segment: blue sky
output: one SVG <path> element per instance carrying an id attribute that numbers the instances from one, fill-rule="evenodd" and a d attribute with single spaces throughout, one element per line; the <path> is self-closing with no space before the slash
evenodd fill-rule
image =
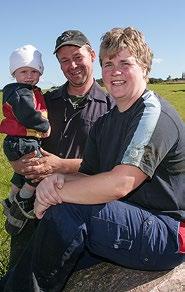
<path id="1" fill-rule="evenodd" d="M 0 54 L 1 59 L 0 74 L 0 89 L 7 83 L 13 82 L 9 72 L 9 56 L 13 50 L 25 44 L 32 44 L 38 48 L 42 53 L 45 70 L 40 83 L 41 88 L 47 88 L 56 85 L 60 85 L 65 81 L 56 58 L 53 54 L 56 39 L 64 30 L 71 29 L 78 29 L 85 33 L 89 39 L 98 56 L 100 37 L 108 30 L 114 27 L 121 27 L 132 26 L 140 30 L 144 33 L 146 40 L 152 49 L 154 54 L 154 60 L 150 77 L 161 78 L 166 79 L 169 74 L 174 78 L 181 77 L 182 72 L 185 72 L 185 0 L 174 1 L 160 0 L 151 1 L 147 0 L 142 1 L 134 0 L 130 1 L 118 0 L 114 1 L 106 0 L 93 1 L 83 0 L 72 0 L 68 1 L 58 0 L 44 1 L 46 0 L 18 0 L 14 1 L 10 0 L 6 0 L 1 3 L 0 33 L 1 37 Z M 101 78 L 101 70 L 97 59 L 94 65 L 95 78 Z"/>

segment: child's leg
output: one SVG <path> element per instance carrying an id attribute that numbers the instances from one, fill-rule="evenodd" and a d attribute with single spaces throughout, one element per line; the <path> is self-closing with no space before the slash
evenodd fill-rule
<path id="1" fill-rule="evenodd" d="M 10 202 L 11 204 L 13 201 L 15 196 L 20 190 L 20 188 L 16 186 L 16 185 L 12 183 L 10 191 L 8 195 L 8 199 Z"/>
<path id="2" fill-rule="evenodd" d="M 4 208 L 4 213 L 7 218 L 6 222 L 5 223 L 5 228 L 7 232 L 11 235 L 18 235 L 27 223 L 29 219 L 35 219 L 35 215 L 33 211 L 34 207 L 34 203 L 35 197 L 34 195 L 35 187 L 30 185 L 26 182 L 21 189 L 20 189 L 14 185 L 13 185 L 11 190 L 11 194 L 13 201 L 12 200 L 11 204 L 9 199 L 5 199 L 3 204 Z"/>
<path id="3" fill-rule="evenodd" d="M 32 197 L 34 193 L 35 189 L 35 187 L 27 183 L 25 183 L 21 189 L 19 193 L 20 198 L 24 199 L 28 199 Z"/>
<path id="4" fill-rule="evenodd" d="M 22 216 L 22 215 L 26 217 L 24 218 L 30 219 L 34 219 L 35 217 L 33 210 L 34 208 L 34 202 L 35 198 L 34 194 L 35 190 L 35 186 L 30 185 L 27 183 L 25 183 L 18 194 L 15 196 L 14 201 L 11 208 L 10 212 L 12 215 L 13 216 L 15 212 L 16 216 L 20 213 L 21 218 Z M 14 204 L 14 208 L 13 206 Z"/>
<path id="5" fill-rule="evenodd" d="M 36 217 L 34 213 L 34 204 L 35 196 L 33 195 L 33 191 L 32 194 L 30 198 L 24 198 L 20 197 L 19 193 L 15 195 L 14 200 L 7 212 L 6 214 L 4 213 L 6 215 L 7 219 L 5 223 L 5 228 L 7 232 L 11 235 L 15 235 L 19 234 L 30 219 L 35 219 Z"/>
<path id="6" fill-rule="evenodd" d="M 16 186 L 17 185 L 12 184 L 11 187 L 10 191 L 7 198 L 2 201 L 1 203 L 3 207 L 3 212 L 6 217 L 8 217 L 9 213 L 10 213 L 10 209 L 14 200 L 15 196 L 17 195 L 20 190 L 21 189 Z"/>
<path id="7" fill-rule="evenodd" d="M 34 207 L 34 202 L 35 198 L 34 194 L 35 190 L 35 186 L 30 185 L 27 183 L 25 183 L 18 194 L 15 195 L 14 202 L 13 201 L 14 208 L 11 208 L 11 212 L 9 212 L 13 215 L 14 211 L 17 214 L 22 213 L 21 216 L 23 215 L 28 219 L 34 219 L 35 217 L 35 215 L 33 211 Z M 15 211 L 16 207 L 18 209 Z"/>
<path id="8" fill-rule="evenodd" d="M 12 188 L 9 195 L 10 199 L 6 199 L 8 208 L 6 210 L 6 214 L 7 219 L 5 223 L 5 227 L 8 233 L 12 235 L 15 235 L 21 232 L 24 227 L 29 219 L 34 219 L 35 217 L 33 210 L 34 202 L 34 197 L 33 195 L 35 190 L 35 186 L 32 186 L 31 183 L 25 181 L 25 177 L 16 173 L 15 172 L 11 181 L 15 187 Z M 7 136 L 4 141 L 3 146 L 4 152 L 7 157 L 9 161 L 17 160 L 24 155 L 37 150 L 40 157 L 39 152 L 40 142 L 35 139 L 16 137 Z"/>

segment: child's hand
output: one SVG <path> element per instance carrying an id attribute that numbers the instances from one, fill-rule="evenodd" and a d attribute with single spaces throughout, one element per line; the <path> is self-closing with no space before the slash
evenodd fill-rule
<path id="1" fill-rule="evenodd" d="M 42 132 L 42 138 L 46 138 L 50 136 L 51 131 L 51 127 L 49 125 L 48 131 L 45 133 Z"/>

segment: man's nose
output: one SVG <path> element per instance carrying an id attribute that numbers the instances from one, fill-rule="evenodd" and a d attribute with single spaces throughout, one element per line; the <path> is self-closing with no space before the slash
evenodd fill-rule
<path id="1" fill-rule="evenodd" d="M 74 68 L 78 67 L 77 66 L 76 62 L 74 61 L 71 62 L 71 67 Z"/>

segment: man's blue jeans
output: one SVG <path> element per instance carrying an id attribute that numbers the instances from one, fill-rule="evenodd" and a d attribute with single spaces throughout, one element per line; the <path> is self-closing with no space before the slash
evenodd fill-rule
<path id="1" fill-rule="evenodd" d="M 179 221 L 165 215 L 155 214 L 130 203 L 119 201 L 115 201 L 105 204 L 93 205 L 63 204 L 50 207 L 41 221 L 33 238 L 18 264 L 10 274 L 6 287 L 5 292 L 26 292 L 36 291 L 57 292 L 61 291 L 84 250 L 88 249 L 91 253 L 129 268 L 145 270 L 165 270 L 170 269 L 181 263 L 185 258 L 183 254 L 178 253 L 178 235 Z"/>

